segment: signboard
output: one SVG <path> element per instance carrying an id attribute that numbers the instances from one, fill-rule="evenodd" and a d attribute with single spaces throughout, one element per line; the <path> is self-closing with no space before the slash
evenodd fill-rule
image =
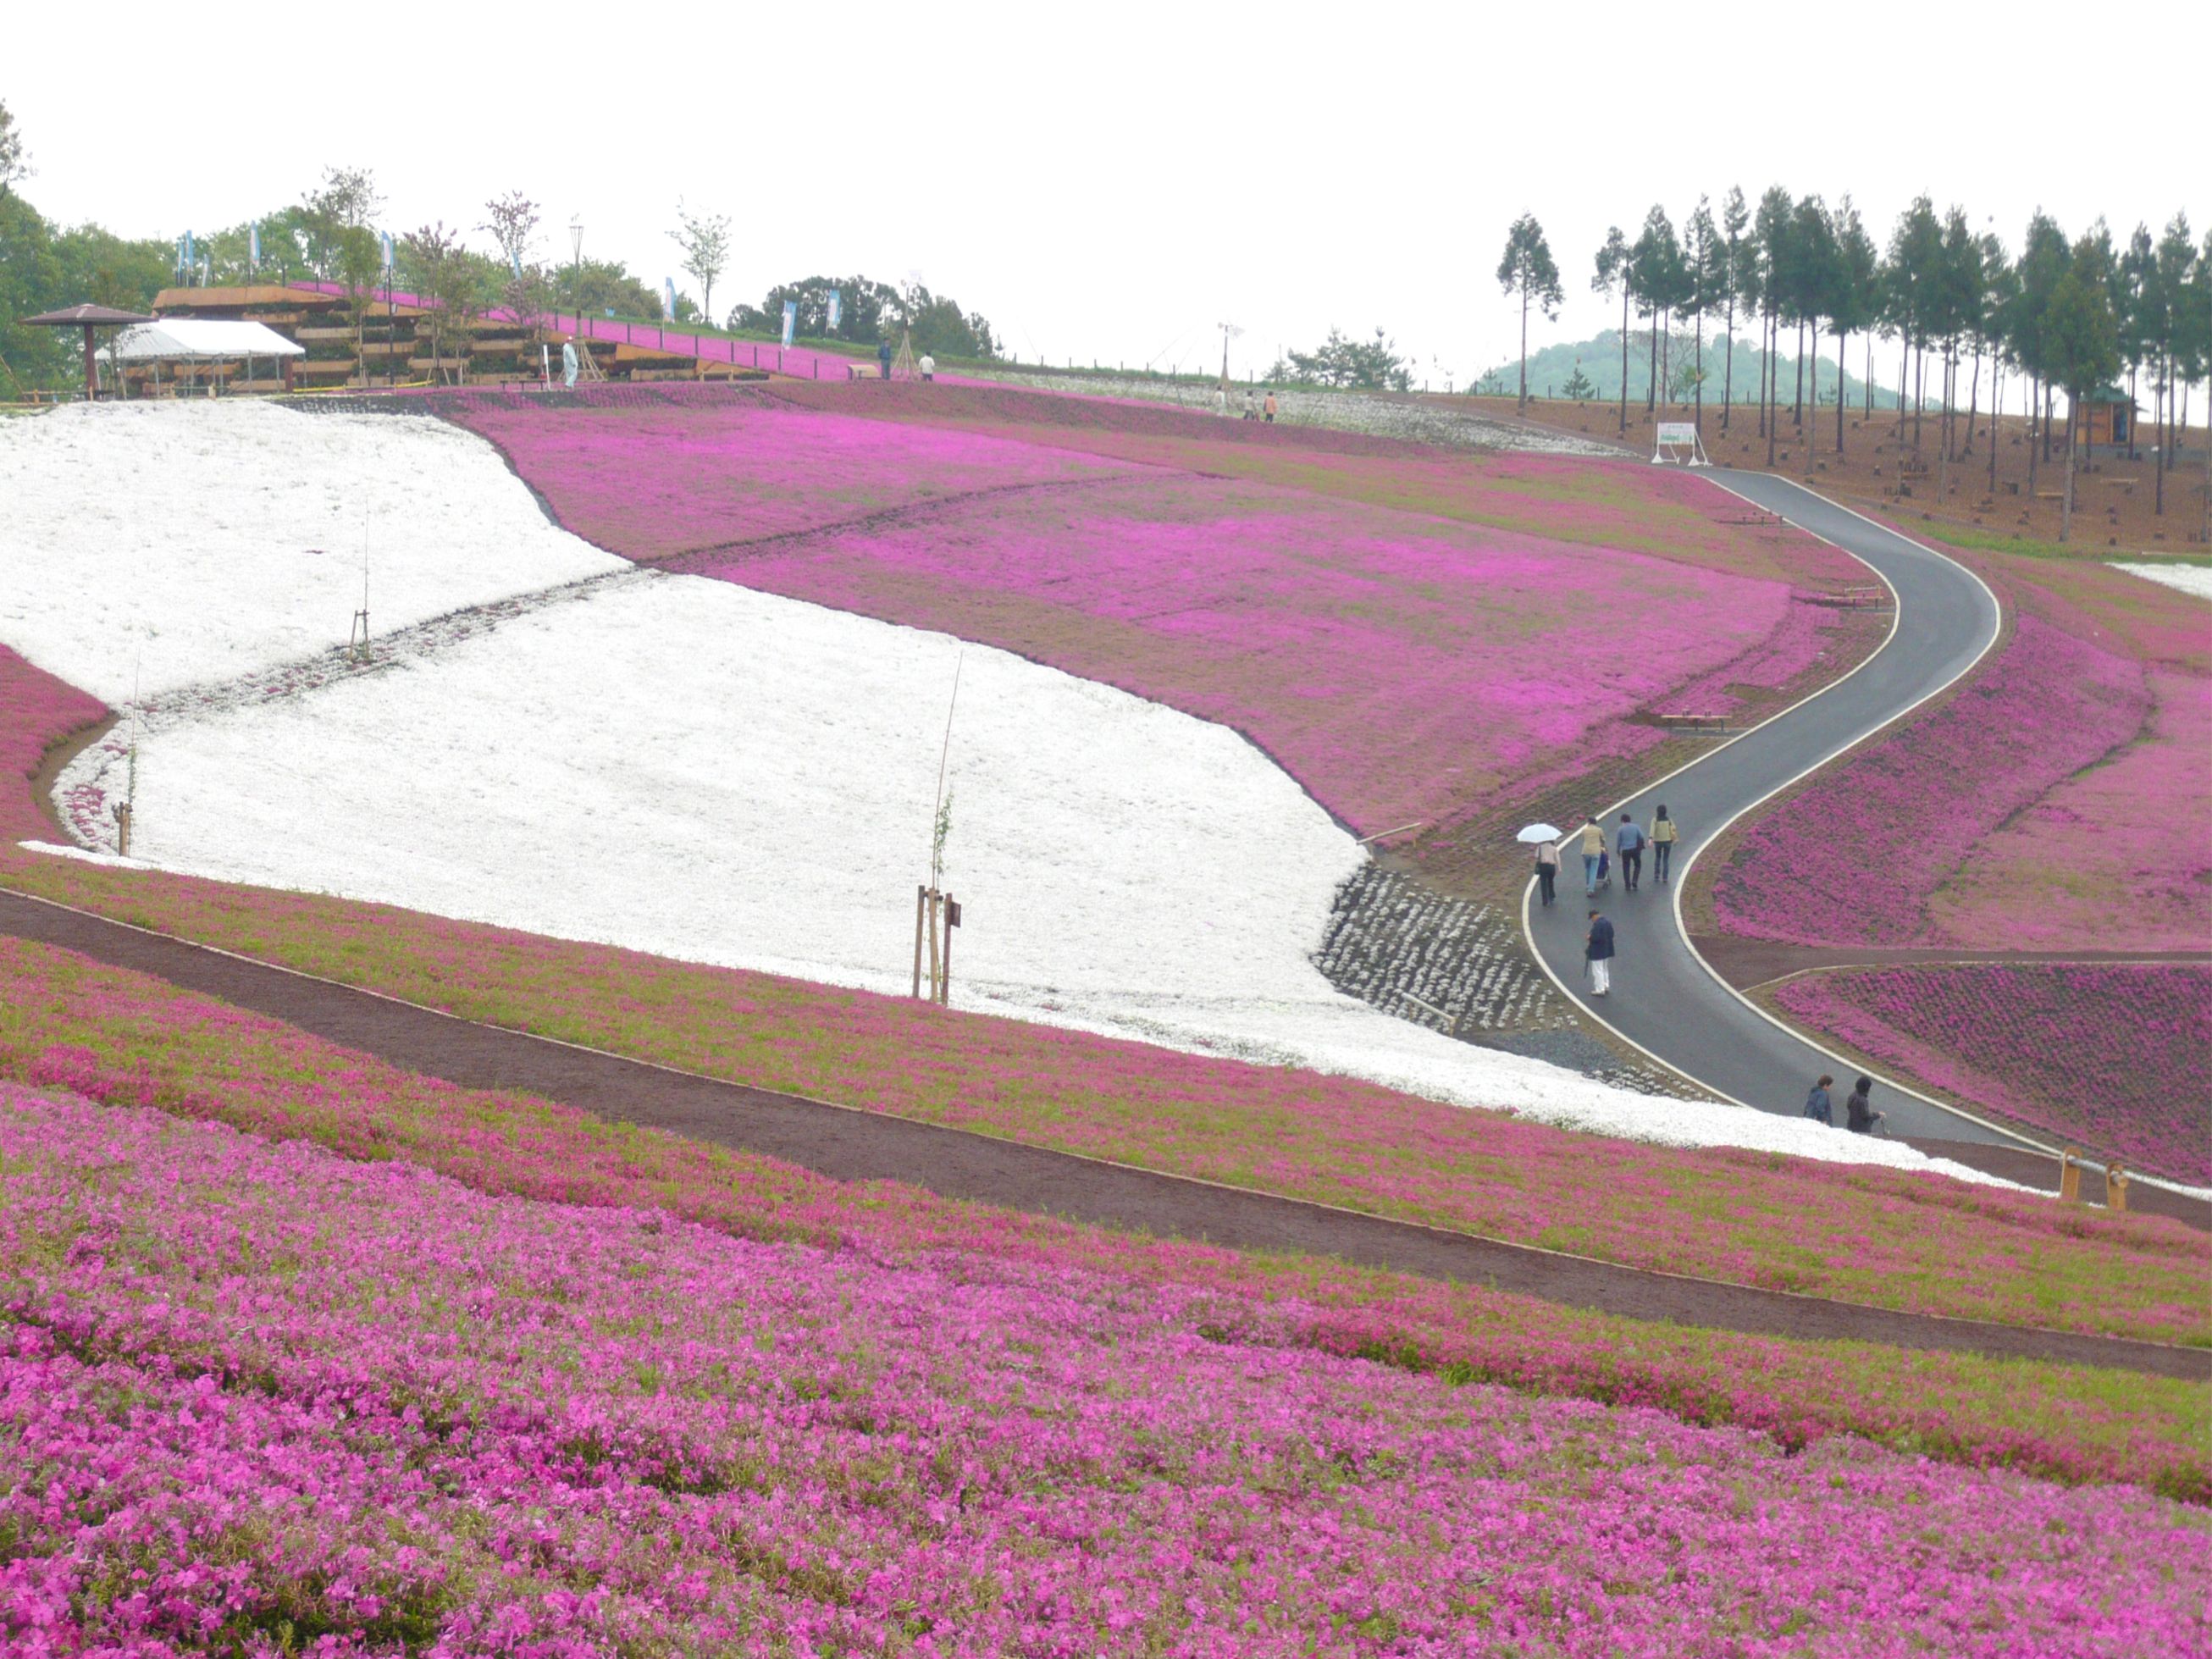
<path id="1" fill-rule="evenodd" d="M 781 344 L 787 349 L 793 346 L 798 305 L 794 301 L 787 301 L 783 303 Z"/>
<path id="2" fill-rule="evenodd" d="M 1662 447 L 1694 447 L 1698 441 L 1697 428 L 1693 422 L 1662 422 L 1658 423 L 1656 442 Z"/>
<path id="3" fill-rule="evenodd" d="M 840 326 L 842 317 L 842 290 L 832 287 L 828 292 L 827 307 L 827 328 L 829 332 L 834 335 Z"/>

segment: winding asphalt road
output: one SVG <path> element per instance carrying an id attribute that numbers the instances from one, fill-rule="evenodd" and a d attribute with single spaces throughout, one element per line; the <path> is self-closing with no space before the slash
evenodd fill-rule
<path id="1" fill-rule="evenodd" d="M 1675 900 L 1692 864 L 1733 819 L 1953 682 L 1995 641 L 2001 617 L 1988 587 L 1960 565 L 1776 476 L 1717 469 L 1707 475 L 1736 494 L 1865 560 L 1896 592 L 1899 620 L 1891 638 L 1854 674 L 1648 789 L 1605 809 L 1609 827 L 1627 810 L 1644 826 L 1659 802 L 1681 826 L 1671 886 L 1658 886 L 1648 867 L 1637 893 L 1624 892 L 1618 877 L 1594 902 L 1614 924 L 1618 952 L 1608 996 L 1594 998 L 1584 978 L 1583 952 L 1587 921 L 1578 842 L 1570 841 L 1553 908 L 1527 905 L 1528 936 L 1546 968 L 1588 1014 L 1723 1097 L 1767 1111 L 1796 1114 L 1816 1076 L 1826 1071 L 1844 1080 L 1834 1092 L 1838 1124 L 1849 1080 L 1846 1064 L 1765 1017 L 1708 969 L 1687 939 Z M 2016 1146 L 2035 1143 L 1890 1085 L 1875 1091 L 1890 1133 Z"/>

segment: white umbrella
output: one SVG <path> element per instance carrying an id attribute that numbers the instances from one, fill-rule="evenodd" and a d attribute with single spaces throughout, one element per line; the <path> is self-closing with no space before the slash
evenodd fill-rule
<path id="1" fill-rule="evenodd" d="M 1529 844 L 1558 841 L 1565 833 L 1551 824 L 1540 822 L 1525 827 L 1518 832 L 1516 838 L 1517 842 Z"/>

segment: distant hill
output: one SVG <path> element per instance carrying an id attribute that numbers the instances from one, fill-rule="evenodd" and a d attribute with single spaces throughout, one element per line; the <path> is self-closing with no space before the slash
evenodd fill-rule
<path id="1" fill-rule="evenodd" d="M 1608 330 L 1594 338 L 1578 343 L 1553 344 L 1529 354 L 1528 378 L 1531 394 L 1562 398 L 1577 368 L 1594 386 L 1593 401 L 1614 401 L 1620 395 L 1621 348 L 1619 330 Z M 1759 385 L 1759 355 L 1755 343 L 1737 337 L 1732 364 L 1735 401 L 1757 401 Z M 1705 342 L 1705 400 L 1709 405 L 1720 402 L 1728 357 L 1726 340 L 1708 333 Z M 1631 399 L 1644 398 L 1649 383 L 1650 334 L 1647 330 L 1631 333 L 1628 356 Z M 1688 396 L 1683 372 L 1695 362 L 1695 339 L 1686 332 L 1677 334 L 1668 353 L 1667 369 Z M 1814 355 L 1813 377 L 1821 402 L 1832 403 L 1838 378 L 1831 340 L 1826 358 Z M 1478 378 L 1478 386 L 1510 394 L 1518 390 L 1518 359 L 1508 362 Z M 1795 394 L 1796 366 L 1794 356 L 1779 356 L 1781 392 L 1785 401 Z M 1851 374 L 1844 383 L 1854 404 L 1863 398 L 1861 377 Z M 1876 386 L 1874 401 L 1876 408 L 1894 408 L 1897 398 Z M 1854 341 L 1848 349 L 1851 357 L 1860 356 L 1861 347 Z"/>

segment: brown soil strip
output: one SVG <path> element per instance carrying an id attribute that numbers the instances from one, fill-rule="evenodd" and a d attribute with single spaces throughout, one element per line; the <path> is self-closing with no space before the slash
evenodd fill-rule
<path id="1" fill-rule="evenodd" d="M 2212 963 L 2212 952 L 2196 951 L 1978 951 L 1952 948 L 1814 947 L 1701 932 L 1691 937 L 1695 948 L 1725 981 L 1740 989 L 1749 989 L 1803 972 L 1842 968 L 1874 968 L 1927 964 L 1958 965 L 1974 964 L 2014 965 L 2086 963 Z"/>
<path id="2" fill-rule="evenodd" d="M 643 1124 L 799 1164 L 838 1180 L 900 1180 L 942 1195 L 1128 1231 L 1202 1240 L 1239 1249 L 1302 1253 L 1492 1288 L 1629 1317 L 1802 1340 L 1847 1340 L 2212 1380 L 2212 1351 L 1911 1314 L 1633 1269 L 1122 1165 L 708 1079 L 465 1020 L 0 890 L 0 932 L 71 951 L 263 1014 L 406 1068 L 469 1087 L 532 1092 L 614 1121 Z"/>
<path id="3" fill-rule="evenodd" d="M 106 735 L 122 717 L 112 713 L 61 736 L 46 748 L 38 766 L 28 779 L 32 799 L 53 831 L 55 840 L 61 844 L 73 844 L 73 839 L 61 820 L 53 796 L 62 772 L 82 752 Z"/>

